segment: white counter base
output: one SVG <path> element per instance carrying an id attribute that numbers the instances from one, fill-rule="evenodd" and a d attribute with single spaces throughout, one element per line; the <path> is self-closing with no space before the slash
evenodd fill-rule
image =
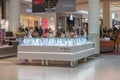
<path id="1" fill-rule="evenodd" d="M 72 63 L 69 65 L 74 66 L 76 65 L 78 60 L 81 59 L 85 58 L 94 54 L 95 54 L 95 49 L 94 49 L 92 44 L 87 44 L 85 45 L 78 46 L 68 47 L 52 46 L 18 46 L 18 59 L 23 60 L 25 59 L 30 60 L 42 60 L 42 65 L 49 65 L 49 62 L 47 61 L 52 60 L 65 61 L 69 61 Z"/>

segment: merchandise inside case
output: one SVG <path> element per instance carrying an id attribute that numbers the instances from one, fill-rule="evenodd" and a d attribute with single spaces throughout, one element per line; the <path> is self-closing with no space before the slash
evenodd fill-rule
<path id="1" fill-rule="evenodd" d="M 88 41 L 86 38 L 83 37 L 79 38 L 25 38 L 21 39 L 23 38 L 19 39 L 19 46 L 79 46 L 80 45 L 92 43 L 93 42 Z"/>
<path id="2" fill-rule="evenodd" d="M 18 54 L 17 56 L 20 62 L 20 63 L 27 59 L 28 61 L 35 60 L 40 60 L 42 61 L 42 65 L 49 65 L 49 61 L 68 61 L 70 62 L 70 66 L 74 66 L 78 64 L 79 63 L 77 63 L 79 59 L 87 58 L 88 57 L 94 54 L 95 54 L 94 42 L 90 42 L 90 41 L 83 37 L 78 37 L 80 38 L 27 38 L 19 39 L 19 43 L 18 50 L 17 54 Z"/>

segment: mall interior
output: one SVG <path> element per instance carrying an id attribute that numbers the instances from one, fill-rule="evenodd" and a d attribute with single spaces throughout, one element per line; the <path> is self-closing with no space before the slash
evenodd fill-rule
<path id="1" fill-rule="evenodd" d="M 120 22 L 120 0 L 0 0 L 0 80 L 120 80 Z"/>

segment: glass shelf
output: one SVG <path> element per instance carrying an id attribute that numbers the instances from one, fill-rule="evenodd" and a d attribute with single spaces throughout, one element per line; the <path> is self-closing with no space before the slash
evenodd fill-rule
<path id="1" fill-rule="evenodd" d="M 85 38 L 84 37 L 81 37 L 77 38 L 20 38 L 19 41 L 19 45 L 22 46 L 77 46 L 85 44 L 93 44 L 93 43 L 89 41 Z"/>

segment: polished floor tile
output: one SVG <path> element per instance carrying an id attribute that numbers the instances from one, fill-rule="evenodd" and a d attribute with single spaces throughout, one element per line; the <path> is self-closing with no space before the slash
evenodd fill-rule
<path id="1" fill-rule="evenodd" d="M 51 67 L 39 66 L 21 65 L 17 65 L 16 62 L 17 61 L 16 58 L 0 59 L 0 80 L 120 80 L 120 56 L 109 56 L 104 55 L 94 59 L 80 64 L 76 67 L 72 68 L 68 67 Z"/>

